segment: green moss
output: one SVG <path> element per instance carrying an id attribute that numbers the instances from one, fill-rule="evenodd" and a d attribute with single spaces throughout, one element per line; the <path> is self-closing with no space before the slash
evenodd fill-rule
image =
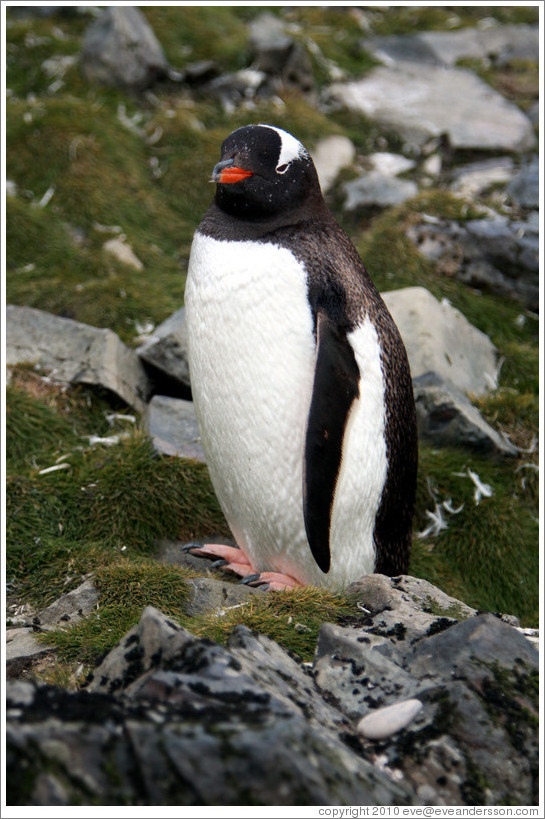
<path id="1" fill-rule="evenodd" d="M 113 447 L 89 446 L 90 419 L 97 416 L 90 410 L 87 424 L 81 420 L 82 407 L 76 399 L 69 400 L 70 390 L 63 394 L 64 404 L 77 406 L 77 411 L 61 415 L 38 399 L 12 386 L 7 393 L 6 439 L 9 443 L 6 491 L 8 579 L 20 593 L 43 605 L 53 597 L 81 582 L 81 576 L 122 551 L 135 558 L 153 551 L 157 539 L 169 536 L 191 541 L 211 532 L 227 534 L 227 528 L 212 489 L 206 468 L 202 464 L 157 455 L 147 437 L 134 430 Z M 55 465 L 60 455 L 69 468 L 40 475 L 40 470 Z M 100 434 L 105 429 L 91 430 Z"/>
<path id="2" fill-rule="evenodd" d="M 335 594 L 318 588 L 306 587 L 286 591 L 253 595 L 243 607 L 226 612 L 221 617 L 214 613 L 203 616 L 200 621 L 194 622 L 190 627 L 194 634 L 224 643 L 234 626 L 240 624 L 266 635 L 304 660 L 309 661 L 313 658 L 320 627 L 323 622 L 342 622 L 347 618 L 354 617 L 356 610 L 353 604 L 341 594 Z"/>

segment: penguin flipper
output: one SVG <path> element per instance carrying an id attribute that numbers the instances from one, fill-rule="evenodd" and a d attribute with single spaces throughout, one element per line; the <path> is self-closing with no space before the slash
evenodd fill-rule
<path id="1" fill-rule="evenodd" d="M 306 434 L 303 476 L 303 508 L 306 533 L 313 556 L 317 564 L 325 574 L 329 571 L 331 557 L 329 541 L 331 519 L 336 485 L 341 463 L 344 432 L 350 408 L 354 399 L 359 396 L 359 370 L 345 329 L 329 318 L 324 312 L 318 311 L 316 320 L 317 346 L 314 381 Z"/>

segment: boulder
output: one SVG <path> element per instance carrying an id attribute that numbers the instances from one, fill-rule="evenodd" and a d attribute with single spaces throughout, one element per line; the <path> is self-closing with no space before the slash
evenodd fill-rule
<path id="1" fill-rule="evenodd" d="M 487 28 L 466 28 L 455 31 L 424 31 L 409 35 L 373 37 L 362 40 L 362 47 L 387 64 L 409 60 L 419 63 L 453 67 L 462 59 L 490 60 L 497 64 L 504 64 L 512 58 L 539 61 L 539 31 L 537 26 L 521 25 L 498 25 Z"/>
<path id="2" fill-rule="evenodd" d="M 205 456 L 202 446 L 193 402 L 166 396 L 157 395 L 152 398 L 145 412 L 144 421 L 148 433 L 152 439 L 155 449 L 163 454 L 205 461 Z"/>
<path id="3" fill-rule="evenodd" d="M 387 66 L 380 66 L 361 79 L 345 83 L 336 83 L 330 86 L 329 94 L 332 101 L 347 108 L 360 112 L 372 120 L 396 132 L 407 141 L 422 147 L 431 138 L 445 135 L 453 149 L 522 152 L 533 149 L 536 141 L 531 122 L 518 107 L 508 101 L 470 71 L 406 61 Z"/>
<path id="4" fill-rule="evenodd" d="M 313 663 L 303 663 L 267 637 L 236 625 L 224 647 L 198 638 L 154 608 L 146 607 L 140 621 L 96 667 L 85 691 L 68 692 L 22 680 L 7 680 L 7 800 L 14 805 L 71 805 L 91 800 L 93 804 L 154 805 L 458 805 L 537 804 L 538 779 L 538 651 L 518 629 L 494 615 L 479 613 L 419 578 L 372 575 L 361 579 L 347 590 L 356 612 L 349 625 L 322 624 Z"/>
<path id="5" fill-rule="evenodd" d="M 440 302 L 425 288 L 413 287 L 381 294 L 397 325 L 406 346 L 413 380 L 432 370 L 464 393 L 480 396 L 497 386 L 497 351 L 488 337 L 468 322 L 466 318 L 445 299 Z"/>
<path id="6" fill-rule="evenodd" d="M 315 96 L 316 88 L 310 60 L 304 48 L 288 31 L 282 18 L 268 12 L 257 17 L 249 23 L 249 44 L 253 57 L 253 65 L 259 71 L 263 72 L 269 79 L 270 90 L 275 92 L 281 89 L 285 91 L 295 91 L 311 97 Z"/>
<path id="7" fill-rule="evenodd" d="M 378 171 L 371 171 L 345 184 L 343 189 L 345 194 L 344 209 L 349 212 L 362 208 L 377 206 L 382 208 L 397 205 L 418 194 L 418 188 L 415 182 L 382 173 Z"/>
<path id="8" fill-rule="evenodd" d="M 324 194 L 328 192 L 332 187 L 340 171 L 350 166 L 354 161 L 356 154 L 355 148 L 351 140 L 344 136 L 340 135 L 332 135 L 319 141 L 312 152 L 313 159 L 319 178 L 321 187 Z"/>
<path id="9" fill-rule="evenodd" d="M 9 305 L 6 309 L 6 362 L 8 366 L 24 363 L 30 363 L 40 369 L 51 372 L 58 381 L 79 384 L 86 384 L 101 387 L 112 392 L 137 411 L 144 410 L 150 387 L 144 369 L 135 352 L 124 345 L 113 331 L 94 327 L 33 308 Z"/>
<path id="10" fill-rule="evenodd" d="M 116 86 L 135 92 L 143 91 L 168 75 L 169 67 L 163 50 L 147 20 L 140 10 L 133 6 L 109 6 L 102 13 L 88 28 L 84 34 L 81 55 L 81 64 L 83 73 L 88 82 L 111 86 Z"/>
<path id="11" fill-rule="evenodd" d="M 413 384 L 416 407 L 419 438 L 434 446 L 465 446 L 484 454 L 494 454 L 516 456 L 519 452 L 512 444 L 489 425 L 465 395 L 436 373 L 432 372 L 421 375 L 413 380 Z"/>
<path id="12" fill-rule="evenodd" d="M 537 215 L 533 211 L 525 220 L 513 221 L 504 216 L 496 215 L 492 218 L 473 220 L 463 223 L 444 220 L 424 221 L 407 229 L 407 236 L 414 242 L 421 253 L 436 262 L 440 271 L 455 277 L 474 288 L 481 288 L 493 293 L 510 298 L 535 312 L 539 312 L 539 228 Z"/>
<path id="13" fill-rule="evenodd" d="M 513 202 L 520 207 L 526 208 L 539 209 L 539 160 L 538 156 L 534 155 L 524 164 L 519 172 L 512 180 L 507 187 L 507 192 Z"/>
<path id="14" fill-rule="evenodd" d="M 185 307 L 182 307 L 160 324 L 136 351 L 155 384 L 157 391 L 162 392 L 168 390 L 168 394 L 178 397 L 187 399 L 191 397 L 189 367 L 187 353 L 187 332 L 185 318 Z"/>

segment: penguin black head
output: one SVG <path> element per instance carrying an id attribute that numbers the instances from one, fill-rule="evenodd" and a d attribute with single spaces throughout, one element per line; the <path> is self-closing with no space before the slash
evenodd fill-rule
<path id="1" fill-rule="evenodd" d="M 220 209 L 231 215 L 248 220 L 270 218 L 296 209 L 308 201 L 322 198 L 317 174 L 312 159 L 302 144 L 289 133 L 273 126 L 259 124 L 241 127 L 229 135 L 222 144 L 221 160 L 213 169 L 211 180 L 217 183 L 215 201 Z"/>

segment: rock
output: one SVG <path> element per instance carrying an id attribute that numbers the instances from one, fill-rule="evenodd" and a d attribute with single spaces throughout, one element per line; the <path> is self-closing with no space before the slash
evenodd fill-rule
<path id="1" fill-rule="evenodd" d="M 267 12 L 260 15 L 249 23 L 249 45 L 254 58 L 254 64 L 256 69 L 263 72 L 268 77 L 271 91 L 276 92 L 282 89 L 286 91 L 297 91 L 307 96 L 314 97 L 316 90 L 311 64 L 304 47 L 287 32 L 285 24 L 280 17 Z"/>
<path id="2" fill-rule="evenodd" d="M 154 85 L 157 80 L 165 78 L 168 74 L 169 66 L 161 46 L 143 14 L 134 6 L 112 6 L 105 9 L 84 33 L 81 56 L 82 71 L 88 82 L 120 87 L 132 91 L 140 92 Z"/>
<path id="3" fill-rule="evenodd" d="M 371 171 L 349 182 L 344 185 L 345 201 L 343 206 L 346 211 L 354 211 L 360 208 L 373 206 L 386 207 L 397 205 L 418 194 L 418 187 L 413 181 L 401 179 L 375 171 Z"/>
<path id="4" fill-rule="evenodd" d="M 513 178 L 514 170 L 514 161 L 509 157 L 497 157 L 490 159 L 473 163 L 459 167 L 454 173 L 450 189 L 455 193 L 472 201 L 490 187 L 497 184 L 506 184 Z"/>
<path id="5" fill-rule="evenodd" d="M 227 113 L 233 113 L 237 106 L 253 100 L 256 95 L 265 93 L 267 76 L 264 72 L 251 68 L 246 68 L 233 73 L 222 74 L 201 86 L 201 93 L 206 96 L 210 96 L 217 99 Z"/>
<path id="6" fill-rule="evenodd" d="M 539 61 L 539 34 L 537 26 L 521 25 L 500 25 L 484 29 L 478 28 L 466 28 L 456 31 L 424 31 L 417 34 L 368 38 L 362 41 L 362 46 L 387 64 L 410 60 L 420 63 L 453 67 L 461 59 L 473 58 L 481 61 L 488 59 L 499 65 L 505 64 L 512 58 Z"/>
<path id="7" fill-rule="evenodd" d="M 112 255 L 124 264 L 141 272 L 144 268 L 142 262 L 137 258 L 130 246 L 119 238 L 112 238 L 106 242 L 103 246 L 104 251 Z"/>
<path id="8" fill-rule="evenodd" d="M 360 617 L 350 626 L 322 624 L 313 665 L 302 664 L 270 639 L 241 626 L 235 627 L 225 647 L 197 638 L 152 607 L 145 608 L 141 620 L 99 664 L 86 691 L 66 692 L 21 681 L 7 681 L 7 776 L 9 804 L 75 804 L 84 800 L 99 804 L 170 804 L 177 805 L 258 804 L 476 805 L 533 804 L 538 795 L 538 654 L 529 639 L 494 615 L 482 615 L 419 578 L 375 575 L 362 578 L 347 591 L 359 603 Z M 246 589 L 243 595 L 260 593 Z"/>
<path id="9" fill-rule="evenodd" d="M 497 355 L 495 347 L 487 336 L 469 323 L 465 317 L 446 300 L 439 302 L 425 288 L 416 287 L 381 293 L 402 335 L 407 350 L 413 380 L 432 370 L 452 383 L 464 393 L 480 396 L 496 387 L 497 369 Z"/>
<path id="10" fill-rule="evenodd" d="M 357 727 L 359 733 L 367 739 L 382 740 L 401 730 L 409 725 L 416 716 L 423 706 L 419 700 L 413 699 L 398 702 L 376 710 L 360 720 Z"/>
<path id="11" fill-rule="evenodd" d="M 207 611 L 214 611 L 217 617 L 222 617 L 229 609 L 238 608 L 249 603 L 253 595 L 261 592 L 244 584 L 227 582 L 213 578 L 197 578 L 187 580 L 191 590 L 190 598 L 186 609 L 188 616 L 195 616 Z"/>
<path id="12" fill-rule="evenodd" d="M 507 188 L 507 193 L 516 205 L 525 208 L 539 209 L 539 158 L 534 155 L 522 168 L 519 172 L 512 180 Z"/>
<path id="13" fill-rule="evenodd" d="M 92 612 L 96 610 L 99 599 L 99 593 L 90 579 L 83 582 L 80 586 L 70 592 L 64 594 L 57 600 L 46 608 L 38 612 L 33 622 L 45 630 L 49 630 L 58 626 L 70 626 L 80 621 Z"/>
<path id="14" fill-rule="evenodd" d="M 386 176 L 394 176 L 412 169 L 415 165 L 415 162 L 402 155 L 388 152 L 376 152 L 368 155 L 367 159 L 370 164 L 372 169 Z"/>
<path id="15" fill-rule="evenodd" d="M 205 462 L 205 455 L 202 447 L 197 420 L 193 403 L 182 399 L 173 398 L 166 396 L 157 395 L 152 398 L 145 412 L 144 421 L 148 433 L 152 439 L 155 449 L 163 454 L 197 460 Z"/>
<path id="16" fill-rule="evenodd" d="M 340 135 L 334 135 L 319 141 L 312 153 L 313 158 L 319 178 L 321 187 L 324 194 L 328 192 L 332 187 L 340 171 L 350 166 L 354 161 L 356 154 L 355 148 L 351 140 L 344 136 Z"/>
<path id="17" fill-rule="evenodd" d="M 38 660 L 50 654 L 54 650 L 54 646 L 39 641 L 35 636 L 37 632 L 33 626 L 26 627 L 6 628 L 6 647 L 5 651 L 6 671 L 7 678 L 18 678 Z"/>
<path id="18" fill-rule="evenodd" d="M 524 114 L 470 71 L 425 65 L 404 61 L 388 67 L 378 67 L 361 79 L 346 83 L 334 83 L 329 90 L 330 98 L 338 104 L 361 113 L 378 123 L 397 132 L 404 139 L 422 146 L 431 138 L 445 135 L 453 149 L 474 149 L 492 151 L 529 151 L 536 144 L 531 122 Z"/>
<path id="19" fill-rule="evenodd" d="M 51 371 L 57 381 L 98 386 L 110 391 L 137 410 L 143 411 L 149 391 L 149 384 L 142 365 L 134 352 L 123 344 L 115 333 L 107 329 L 101 329 L 32 308 L 8 305 L 6 309 L 6 362 L 8 366 L 23 363 L 30 363 L 43 370 Z"/>
<path id="20" fill-rule="evenodd" d="M 471 403 L 467 397 L 435 372 L 422 374 L 413 380 L 418 426 L 419 437 L 435 446 L 467 446 L 481 453 L 516 456 L 519 452 L 510 442 L 486 423 L 479 412 Z"/>
<path id="21" fill-rule="evenodd" d="M 171 396 L 187 399 L 191 398 L 189 367 L 187 355 L 187 333 L 185 319 L 185 307 L 182 307 L 158 326 L 153 333 L 136 351 L 139 357 L 144 363 L 150 377 L 154 381 L 157 391 L 162 392 L 166 389 Z"/>
<path id="22" fill-rule="evenodd" d="M 511 221 L 504 216 L 497 215 L 490 219 L 471 220 L 465 223 L 460 223 L 441 220 L 411 226 L 407 231 L 407 235 L 417 246 L 421 253 L 437 262 L 440 270 L 475 288 L 482 288 L 502 296 L 511 298 L 535 312 L 539 312 L 539 235 L 538 220 L 531 215 L 524 221 Z"/>

